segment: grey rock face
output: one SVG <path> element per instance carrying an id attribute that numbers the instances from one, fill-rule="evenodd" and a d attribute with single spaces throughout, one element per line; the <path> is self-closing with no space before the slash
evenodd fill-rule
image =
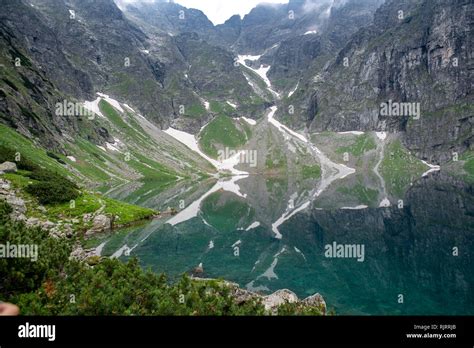
<path id="1" fill-rule="evenodd" d="M 381 6 L 382 0 L 311 1 L 293 0 L 287 4 L 273 6 L 259 5 L 242 19 L 235 15 L 223 24 L 214 27 L 201 11 L 186 9 L 178 4 L 162 2 L 130 5 L 121 12 L 112 0 L 94 1 L 66 0 L 5 0 L 0 15 L 0 52 L 11 62 L 0 87 L 0 121 L 30 138 L 39 138 L 43 146 L 64 153 L 65 135 L 87 137 L 96 144 L 113 141 L 108 131 L 93 123 L 85 136 L 83 124 L 79 119 L 55 116 L 54 105 L 59 99 L 95 100 L 95 92 L 104 92 L 131 105 L 163 129 L 171 126 L 195 133 L 220 111 L 204 109 L 205 101 L 234 102 L 239 108 L 224 111 L 231 116 L 257 118 L 271 101 L 254 93 L 233 60 L 235 54 L 265 54 L 258 63 L 272 65 L 268 75 L 275 87 L 285 95 L 277 117 L 294 128 L 316 131 L 390 130 L 403 132 L 403 142 L 416 155 L 431 162 L 449 161 L 453 152 L 461 153 L 473 148 L 472 67 L 472 42 L 471 35 L 473 3 L 468 0 L 388 0 Z M 386 117 L 380 114 L 380 104 L 389 101 L 420 104 L 421 117 L 417 122 L 408 116 Z M 290 117 L 286 111 L 291 104 L 297 112 Z M 291 98 L 287 93 L 299 84 Z M 21 66 L 13 66 L 16 59 L 20 60 Z"/>
<path id="2" fill-rule="evenodd" d="M 323 309 L 323 313 L 326 313 L 326 307 L 327 309 L 326 303 L 323 297 L 318 293 L 315 294 L 306 298 L 302 301 L 303 303 L 304 304 L 310 306 L 318 307 Z"/>
<path id="3" fill-rule="evenodd" d="M 311 129 L 316 131 L 327 130 L 338 131 L 361 130 L 388 130 L 404 132 L 404 144 L 419 157 L 436 162 L 449 160 L 453 151 L 461 153 L 472 146 L 473 132 L 472 81 L 472 40 L 470 36 L 470 17 L 474 4 L 470 1 L 387 1 L 375 14 L 374 24 L 357 32 L 333 61 L 309 79 L 304 88 L 308 88 L 306 93 L 298 96 L 297 102 L 307 105 L 300 110 L 300 122 L 311 120 Z M 411 103 L 420 107 L 420 116 L 417 121 L 410 115 L 385 116 L 381 114 L 381 104 L 390 102 Z M 315 114 L 309 104 L 308 96 L 314 94 L 318 107 Z"/>
<path id="4" fill-rule="evenodd" d="M 272 312 L 276 312 L 279 306 L 285 303 L 294 303 L 298 302 L 298 298 L 295 293 L 287 289 L 278 290 L 270 295 L 263 297 L 263 303 L 266 310 Z"/>
<path id="5" fill-rule="evenodd" d="M 316 64 L 323 64 L 346 44 L 350 37 L 360 29 L 367 26 L 372 22 L 374 13 L 382 2 L 378 0 L 366 0 L 362 1 L 353 1 L 335 2 L 330 8 L 324 5 L 309 7 L 304 1 L 298 6 L 298 1 L 293 4 L 297 15 L 291 36 L 284 39 L 280 42 L 274 54 L 268 62 L 272 67 L 269 73 L 270 80 L 279 81 L 279 87 L 286 90 L 295 86 L 300 78 L 306 75 L 310 66 Z M 302 13 L 299 6 L 302 6 Z"/>

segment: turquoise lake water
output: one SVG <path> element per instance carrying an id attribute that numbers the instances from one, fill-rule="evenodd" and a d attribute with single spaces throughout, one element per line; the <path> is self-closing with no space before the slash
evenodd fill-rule
<path id="1" fill-rule="evenodd" d="M 245 288 L 266 293 L 285 288 L 292 290 L 301 298 L 320 292 L 330 308 L 340 315 L 395 315 L 474 314 L 474 202 L 473 187 L 438 172 L 414 183 L 404 197 L 402 207 L 395 202 L 389 207 L 383 208 L 376 207 L 343 209 L 345 202 L 332 202 L 333 208 L 322 208 L 332 197 L 323 195 L 313 199 L 304 185 L 284 183 L 285 181 L 252 176 L 219 183 L 212 181 L 196 183 L 183 183 L 163 192 L 154 192 L 152 182 L 140 188 L 123 188 L 112 191 L 110 195 L 130 202 L 163 210 L 169 207 L 176 207 L 180 213 L 172 218 L 166 218 L 124 230 L 104 239 L 102 246 L 102 255 L 114 255 L 124 260 L 130 257 L 138 257 L 143 266 L 159 273 L 166 272 L 172 279 L 192 270 L 202 263 L 205 277 L 220 278 L 236 282 Z M 364 247 L 363 262 L 354 257 L 327 257 L 326 248 L 332 244 Z"/>

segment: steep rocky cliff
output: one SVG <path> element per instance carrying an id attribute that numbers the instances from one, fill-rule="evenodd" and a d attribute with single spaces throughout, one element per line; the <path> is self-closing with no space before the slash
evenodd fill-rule
<path id="1" fill-rule="evenodd" d="M 25 0 L 21 1 L 6 1 L 0 18 L 5 67 L 14 75 L 27 68 L 42 76 L 34 78 L 32 82 L 22 82 L 22 77 L 18 76 L 19 82 L 28 84 L 27 91 L 11 92 L 12 88 L 6 81 L 3 92 L 6 96 L 2 110 L 4 123 L 23 128 L 25 133 L 38 131 L 45 134 L 57 125 L 74 133 L 75 120 L 68 126 L 65 121 L 51 122 L 54 117 L 54 104 L 65 99 L 79 101 L 94 100 L 97 92 L 106 93 L 121 101 L 126 102 L 162 128 L 166 128 L 170 125 L 195 133 L 226 105 L 228 101 L 239 106 L 239 110 L 233 112 L 237 116 L 244 115 L 252 117 L 263 108 L 261 101 L 253 92 L 230 53 L 221 48 L 209 45 L 202 37 L 187 32 L 187 28 L 214 28 L 207 18 L 199 11 L 186 9 L 186 19 L 175 28 L 168 28 L 166 24 L 175 23 L 173 15 L 179 15 L 180 6 L 173 4 L 156 4 L 152 13 L 147 6 L 140 14 L 145 16 L 135 24 L 128 20 L 112 0 L 96 1 Z M 26 103 L 15 103 L 13 94 L 22 99 L 33 97 L 44 114 L 37 117 L 29 117 L 28 123 L 18 110 L 20 104 L 27 110 Z M 59 141 L 57 135 L 45 135 L 43 142 L 49 146 Z M 22 66 L 15 70 L 14 63 L 16 58 L 24 58 Z M 155 20 L 143 15 L 156 13 L 162 14 Z M 43 89 L 41 84 L 48 84 L 50 91 Z"/>
<path id="2" fill-rule="evenodd" d="M 248 71 L 236 64 L 235 56 L 239 54 L 263 55 L 252 66 L 270 66 L 268 77 L 282 98 L 277 117 L 295 129 L 317 131 L 389 130 L 402 132 L 404 144 L 419 157 L 434 162 L 448 161 L 454 152 L 461 153 L 472 147 L 472 0 L 423 0 L 403 1 L 387 0 L 383 5 L 381 0 L 316 1 L 292 0 L 287 4 L 258 6 L 243 18 L 235 15 L 222 25 L 214 26 L 201 11 L 188 9 L 176 4 L 161 1 L 128 5 L 119 1 L 121 9 L 111 0 L 96 1 L 62 0 L 6 0 L 0 18 L 2 62 L 5 73 L 1 90 L 0 114 L 2 122 L 18 129 L 25 135 L 35 134 L 47 147 L 56 148 L 61 140 L 62 129 L 73 135 L 81 128 L 77 120 L 63 120 L 54 115 L 53 106 L 59 100 L 94 100 L 97 92 L 104 92 L 130 105 L 161 128 L 172 126 L 195 134 L 216 115 L 259 118 L 272 101 L 248 82 Z M 382 115 L 381 103 L 408 103 L 415 108 L 419 107 L 421 115 Z M 98 144 L 108 139 L 107 131 L 93 126 L 86 135 Z M 17 57 L 23 63 L 15 68 Z"/>
<path id="3" fill-rule="evenodd" d="M 271 65 L 269 76 L 279 88 L 287 92 L 295 87 L 301 77 L 305 76 L 309 67 L 313 65 L 323 64 L 344 46 L 352 35 L 361 28 L 369 25 L 372 21 L 375 10 L 381 5 L 381 0 L 360 0 L 358 1 L 347 1 L 321 2 L 323 5 L 310 7 L 307 1 L 294 3 L 290 2 L 289 11 L 293 8 L 298 19 L 295 19 L 294 29 L 290 36 L 279 43 L 274 55 L 265 61 Z"/>
<path id="4" fill-rule="evenodd" d="M 286 118 L 289 123 L 297 124 L 303 122 L 313 131 L 330 130 L 338 131 L 361 130 L 387 130 L 403 132 L 405 145 L 423 159 L 442 162 L 451 159 L 453 152 L 463 152 L 471 147 L 473 114 L 472 101 L 472 24 L 473 2 L 464 0 L 448 1 L 399 1 L 391 0 L 382 5 L 376 14 L 372 25 L 357 32 L 335 57 L 324 66 L 314 67 L 303 85 L 303 91 L 296 92 L 294 98 L 286 103 L 296 105 L 298 117 Z M 408 103 L 420 109 L 420 115 L 405 113 L 384 115 L 381 109 L 381 103 Z"/>

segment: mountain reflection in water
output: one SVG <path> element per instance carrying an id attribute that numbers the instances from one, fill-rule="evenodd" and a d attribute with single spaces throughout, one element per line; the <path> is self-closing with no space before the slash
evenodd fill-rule
<path id="1" fill-rule="evenodd" d="M 188 208 L 187 217 L 159 220 L 114 234 L 101 245 L 103 255 L 113 255 L 124 258 L 138 257 L 143 266 L 175 278 L 202 263 L 205 277 L 220 278 L 236 282 L 250 290 L 268 292 L 286 288 L 303 297 L 319 292 L 324 296 L 330 308 L 334 308 L 337 314 L 423 315 L 446 314 L 474 314 L 473 264 L 474 202 L 473 187 L 440 172 L 432 174 L 415 182 L 402 200 L 395 200 L 390 207 L 379 208 L 377 202 L 368 207 L 355 202 L 336 202 L 331 191 L 314 198 L 313 182 L 303 183 L 281 178 L 266 178 L 261 176 L 233 177 L 231 182 L 218 185 L 215 181 L 194 184 L 183 182 L 159 195 L 150 190 L 124 187 L 110 192 L 112 196 L 157 209 L 184 206 Z M 364 254 L 363 262 L 354 257 L 326 257 L 325 249 L 332 244 L 363 246 Z"/>

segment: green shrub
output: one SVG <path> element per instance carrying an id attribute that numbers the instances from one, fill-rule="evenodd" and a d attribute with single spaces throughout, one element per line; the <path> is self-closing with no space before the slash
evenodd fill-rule
<path id="1" fill-rule="evenodd" d="M 279 306 L 278 311 L 278 316 L 318 316 L 324 315 L 325 311 L 324 307 L 310 306 L 306 305 L 302 303 L 289 303 L 287 302 Z"/>
<path id="2" fill-rule="evenodd" d="M 8 300 L 14 295 L 32 291 L 37 289 L 47 277 L 57 273 L 61 271 L 62 265 L 66 264 L 71 250 L 67 242 L 63 240 L 49 237 L 48 232 L 35 228 L 26 228 L 22 222 L 15 222 L 10 219 L 9 215 L 12 210 L 4 201 L 0 201 L 0 244 L 6 245 L 7 241 L 10 245 L 37 245 L 37 260 L 33 262 L 31 258 L 0 258 L 0 300 Z"/>
<path id="3" fill-rule="evenodd" d="M 38 181 L 38 182 L 31 184 L 26 187 L 26 191 L 39 199 L 40 204 L 55 204 L 67 202 L 77 198 L 79 194 L 77 185 L 73 182 L 59 174 L 46 169 L 37 169 L 27 175 L 32 179 Z"/>
<path id="4" fill-rule="evenodd" d="M 52 152 L 48 151 L 46 153 L 49 157 L 54 159 L 58 162 L 65 165 L 66 163 L 56 154 Z"/>
<path id="5" fill-rule="evenodd" d="M 74 188 L 70 186 L 65 185 L 60 182 L 48 181 L 42 181 L 35 183 L 31 184 L 26 187 L 26 192 L 31 194 L 38 198 L 38 201 L 42 204 L 55 204 L 67 202 L 77 198 L 79 196 L 79 192 Z"/>
<path id="6" fill-rule="evenodd" d="M 124 263 L 117 259 L 95 259 L 92 267 L 69 258 L 72 242 L 59 238 L 53 238 L 45 231 L 35 228 L 28 228 L 21 222 L 13 222 L 9 215 L 12 210 L 6 203 L 0 200 L 0 243 L 38 245 L 38 258 L 36 262 L 23 258 L 0 258 L 0 299 L 17 304 L 23 315 L 199 315 L 265 315 L 263 303 L 257 300 L 250 300 L 239 304 L 231 293 L 231 289 L 218 280 L 193 281 L 185 275 L 177 283 L 169 283 L 166 276 L 143 270 L 136 258 Z M 318 309 L 307 309 L 289 304 L 284 306 L 278 314 L 319 314 Z"/>
<path id="7" fill-rule="evenodd" d="M 78 188 L 76 184 L 63 176 L 55 172 L 45 169 L 38 169 L 27 175 L 31 178 L 31 179 L 43 182 L 55 182 L 70 188 L 76 189 Z"/>
<path id="8" fill-rule="evenodd" d="M 39 166 L 37 165 L 21 154 L 20 154 L 18 162 L 17 159 L 17 151 L 14 150 L 10 148 L 0 145 L 0 163 L 6 162 L 7 161 L 16 163 L 18 168 L 21 169 L 31 171 L 38 169 L 39 169 Z"/>
<path id="9" fill-rule="evenodd" d="M 304 179 L 310 178 L 314 178 L 316 179 L 321 177 L 321 168 L 319 165 L 309 166 L 303 165 L 302 174 Z"/>
<path id="10" fill-rule="evenodd" d="M 228 288 L 216 281 L 193 281 L 185 275 L 178 283 L 169 284 L 165 276 L 142 270 L 136 258 L 124 263 L 116 259 L 104 259 L 101 263 L 91 268 L 72 261 L 65 273 L 67 277 L 61 275 L 49 281 L 35 293 L 20 296 L 16 302 L 26 315 L 248 315 L 263 314 L 264 310 L 260 303 L 250 301 L 239 305 L 231 295 Z M 75 295 L 75 302 L 71 304 L 70 297 L 71 293 Z"/>

